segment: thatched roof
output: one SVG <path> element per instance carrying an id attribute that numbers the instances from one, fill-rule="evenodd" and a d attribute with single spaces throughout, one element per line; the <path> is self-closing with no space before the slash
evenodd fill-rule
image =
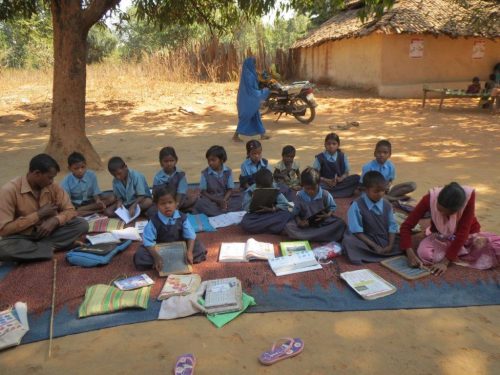
<path id="1" fill-rule="evenodd" d="M 295 43 L 291 48 L 302 48 L 315 46 L 326 42 L 340 39 L 366 36 L 374 32 L 389 34 L 421 34 L 444 35 L 452 37 L 471 37 L 476 36 L 488 38 L 500 38 L 500 5 L 498 1 L 468 0 L 472 7 L 464 8 L 455 0 L 400 0 L 379 19 L 372 19 L 362 23 L 358 16 L 359 9 L 351 2 L 347 9 L 343 10 L 311 32 L 304 38 Z"/>

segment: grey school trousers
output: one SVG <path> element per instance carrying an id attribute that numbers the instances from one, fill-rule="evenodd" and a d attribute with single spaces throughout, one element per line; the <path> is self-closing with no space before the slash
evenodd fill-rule
<path id="1" fill-rule="evenodd" d="M 33 235 L 28 235 L 16 234 L 5 237 L 0 240 L 0 261 L 27 261 L 48 259 L 52 258 L 54 250 L 69 248 L 80 236 L 88 232 L 89 227 L 87 222 L 83 218 L 75 217 L 69 221 L 64 225 L 59 227 L 48 236 L 40 239 Z"/>

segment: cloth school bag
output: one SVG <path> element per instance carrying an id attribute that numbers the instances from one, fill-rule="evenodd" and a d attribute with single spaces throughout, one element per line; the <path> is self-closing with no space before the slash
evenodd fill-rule
<path id="1" fill-rule="evenodd" d="M 132 243 L 131 239 L 117 245 L 113 250 L 108 253 L 104 255 L 94 254 L 86 252 L 80 251 L 78 247 L 70 251 L 66 254 L 66 258 L 69 263 L 76 266 L 85 267 L 92 267 L 104 265 L 108 264 L 111 260 L 116 254 L 125 250 Z"/>
<path id="2" fill-rule="evenodd" d="M 131 308 L 147 309 L 151 288 L 150 286 L 128 291 L 124 291 L 110 285 L 100 284 L 90 286 L 86 290 L 84 300 L 79 308 L 78 314 L 79 318 L 83 318 L 95 315 L 100 315 Z"/>

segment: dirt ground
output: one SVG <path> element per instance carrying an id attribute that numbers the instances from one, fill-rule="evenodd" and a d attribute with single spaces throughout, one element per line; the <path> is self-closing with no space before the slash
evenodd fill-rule
<path id="1" fill-rule="evenodd" d="M 53 359 L 47 360 L 47 342 L 27 345 L 0 353 L 0 374 L 42 373 L 47 374 L 87 373 L 106 374 L 150 373 L 161 374 L 170 372 L 176 356 L 185 352 L 193 352 L 198 356 L 197 374 L 238 374 L 243 373 L 276 374 L 288 373 L 295 374 L 496 374 L 500 373 L 500 307 L 470 307 L 472 308 L 329 313 L 318 312 L 246 314 L 222 329 L 216 330 L 202 316 L 170 322 L 153 322 L 121 327 L 55 339 Z M 397 181 L 417 181 L 418 189 L 414 195 L 417 199 L 431 187 L 455 180 L 475 187 L 477 191 L 476 213 L 484 230 L 500 232 L 500 204 L 498 155 L 500 150 L 500 116 L 479 109 L 469 100 L 447 100 L 442 111 L 437 111 L 437 101 L 430 101 L 423 110 L 420 100 L 393 100 L 376 98 L 361 90 L 325 89 L 318 91 L 318 115 L 313 124 L 303 125 L 291 118 L 282 118 L 275 124 L 274 116 L 266 117 L 264 123 L 272 138 L 263 142 L 264 156 L 274 163 L 279 160 L 282 146 L 292 143 L 297 149 L 297 159 L 303 167 L 312 163 L 315 154 L 321 152 L 324 136 L 333 128 L 340 136 L 342 149 L 348 154 L 353 173 L 359 173 L 362 165 L 373 157 L 373 149 L 377 139 L 388 138 L 393 144 L 392 160 L 397 166 Z M 111 85 L 106 94 L 96 92 L 90 76 L 87 110 L 87 129 L 89 137 L 104 161 L 115 155 L 123 156 L 130 167 L 142 171 L 150 182 L 159 168 L 158 151 L 163 146 L 174 145 L 179 157 L 179 166 L 186 171 L 189 182 L 198 182 L 200 170 L 206 167 L 205 152 L 213 143 L 225 146 L 229 157 L 228 164 L 237 175 L 245 154 L 244 145 L 230 141 L 237 121 L 235 102 L 237 84 L 172 84 L 160 89 L 123 90 Z M 24 83 L 2 87 L 0 83 L 0 185 L 25 172 L 30 158 L 44 149 L 51 128 L 38 125 L 50 117 L 50 84 L 36 85 Z M 267 368 L 258 364 L 256 357 L 278 337 L 298 336 L 304 339 L 306 350 L 299 356 Z M 111 177 L 105 169 L 97 172 L 101 188 L 111 188 Z M 343 125 L 348 121 L 358 121 L 361 127 L 336 131 L 337 125 Z M 180 106 L 190 106 L 197 114 L 187 115 L 178 110 Z"/>

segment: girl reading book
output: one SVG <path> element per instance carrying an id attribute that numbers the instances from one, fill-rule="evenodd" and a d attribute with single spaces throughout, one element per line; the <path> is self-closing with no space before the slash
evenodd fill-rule
<path id="1" fill-rule="evenodd" d="M 293 212 L 295 219 L 286 224 L 285 231 L 290 238 L 304 240 L 309 240 L 321 242 L 340 241 L 347 226 L 342 219 L 334 215 L 336 204 L 331 194 L 320 186 L 320 174 L 316 169 L 309 167 L 304 170 L 301 174 L 301 180 L 302 190 L 298 192 Z"/>
<path id="2" fill-rule="evenodd" d="M 186 241 L 187 249 L 187 260 L 190 264 L 199 263 L 205 260 L 207 252 L 204 246 L 200 241 L 196 240 L 196 235 L 185 214 L 181 213 L 177 210 L 176 191 L 173 186 L 162 186 L 155 190 L 153 197 L 155 203 L 158 208 L 158 212 L 152 217 L 144 229 L 143 236 L 143 246 L 140 246 L 134 255 L 134 264 L 138 270 L 144 270 L 154 268 L 160 272 L 163 268 L 163 260 L 156 249 L 156 245 L 160 243 L 179 241 Z"/>
<path id="3" fill-rule="evenodd" d="M 287 199 L 273 184 L 273 176 L 272 172 L 265 168 L 259 170 L 255 175 L 255 183 L 245 191 L 243 201 L 243 209 L 248 212 L 243 216 L 241 223 L 242 228 L 248 233 L 267 233 L 278 234 L 282 232 L 287 222 L 291 219 L 291 215 L 288 210 L 289 205 Z M 255 201 L 259 198 L 260 202 Z"/>

